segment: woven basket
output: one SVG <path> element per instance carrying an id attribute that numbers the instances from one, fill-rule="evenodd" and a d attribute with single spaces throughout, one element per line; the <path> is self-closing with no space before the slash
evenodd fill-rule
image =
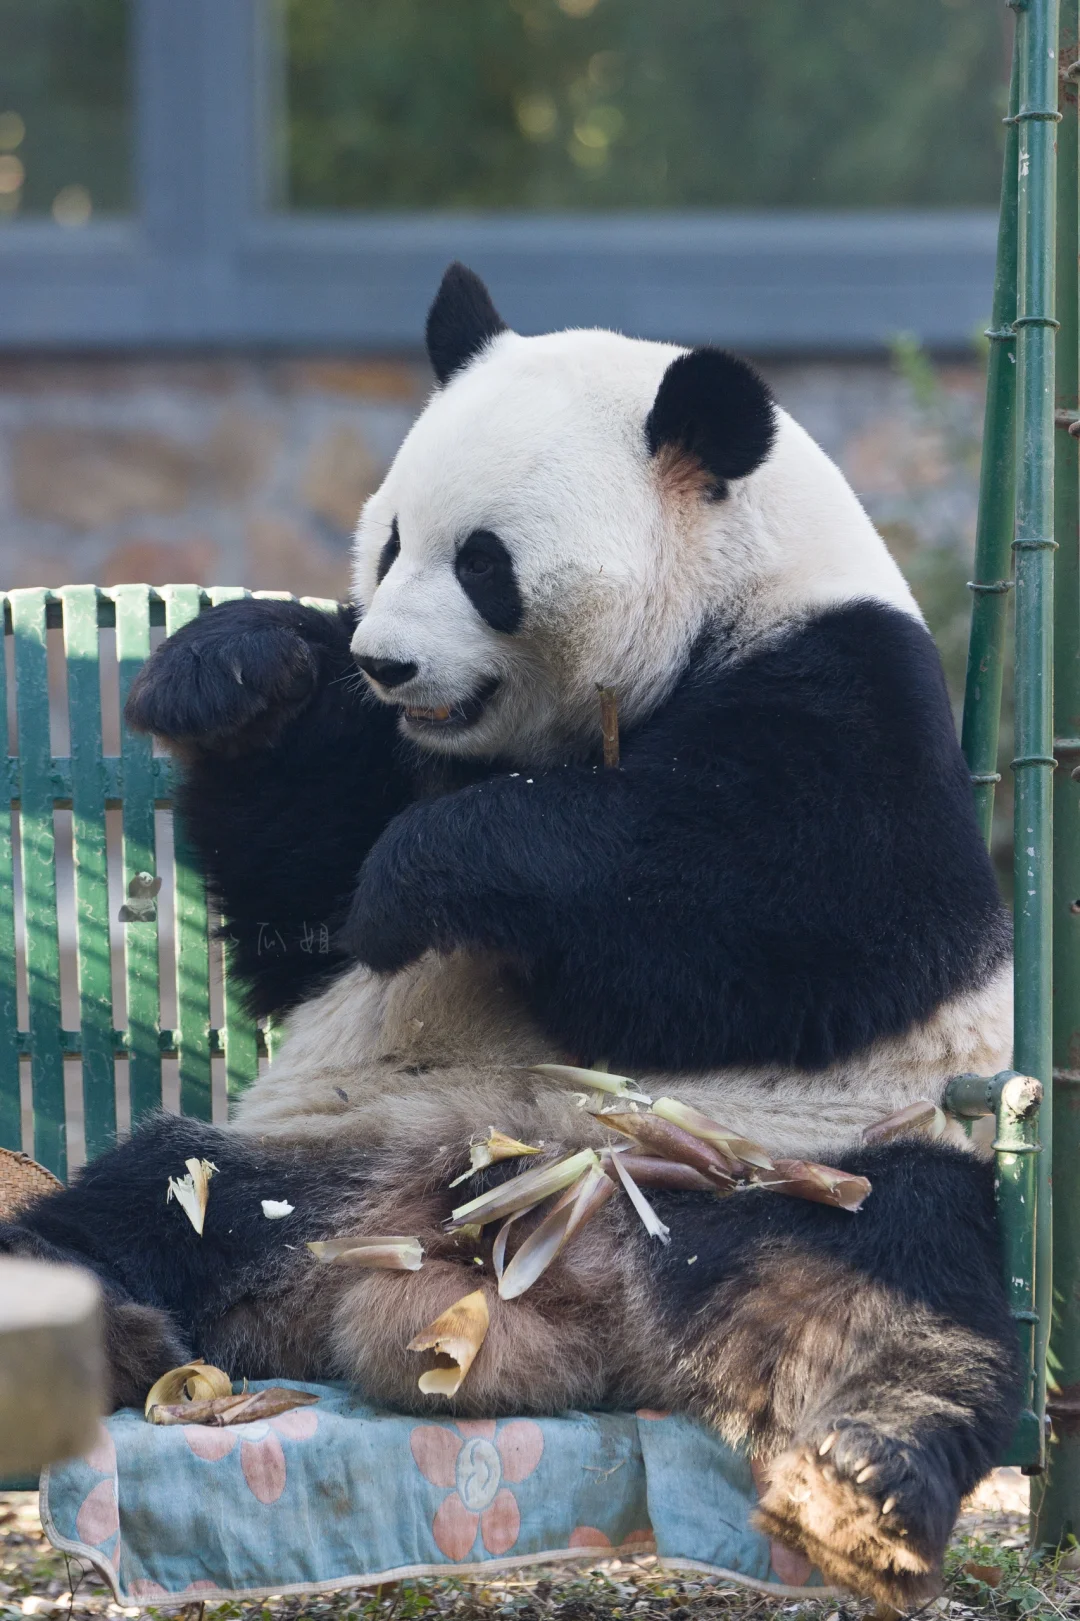
<path id="1" fill-rule="evenodd" d="M 10 1219 L 16 1211 L 37 1197 L 61 1187 L 62 1183 L 50 1172 L 24 1153 L 0 1148 L 0 1220 Z"/>

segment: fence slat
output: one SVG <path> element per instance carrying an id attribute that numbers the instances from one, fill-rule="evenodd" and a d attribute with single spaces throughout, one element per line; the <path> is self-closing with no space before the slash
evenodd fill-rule
<path id="1" fill-rule="evenodd" d="M 12 843 L 12 801 L 17 763 L 8 753 L 7 704 L 7 677 L 3 641 L 0 637 L 0 760 L 3 776 L 0 782 L 0 1147 L 21 1150 L 20 1070 L 18 1053 L 13 852 Z"/>
<path id="2" fill-rule="evenodd" d="M 20 848 L 24 891 L 35 1158 L 60 1178 L 66 1178 L 67 1165 L 63 1059 L 61 1041 L 59 949 L 57 921 L 52 769 L 46 631 L 46 591 L 35 589 L 14 590 L 9 597 L 15 641 L 16 692 L 21 770 Z"/>
<path id="3" fill-rule="evenodd" d="M 236 982 L 229 971 L 228 941 L 225 945 L 225 970 L 223 978 L 223 1040 L 225 1059 L 227 1096 L 231 1102 L 258 1076 L 258 1035 L 256 1023 L 245 1008 Z M 250 594 L 240 587 L 215 587 L 208 592 L 212 605 L 240 599 Z"/>
<path id="4" fill-rule="evenodd" d="M 62 597 L 70 725 L 77 964 L 80 1007 L 82 1085 L 87 1158 L 93 1157 L 116 1139 L 116 1108 L 105 802 L 105 777 L 102 748 L 97 587 L 88 585 L 63 588 Z"/>
<path id="5" fill-rule="evenodd" d="M 182 827 L 174 821 L 176 928 L 177 1045 L 179 1059 L 181 1112 L 209 1120 L 212 1112 L 210 1043 L 209 956 L 207 907 L 202 877 L 195 856 L 186 843 Z M 201 594 L 197 586 L 178 585 L 163 587 L 166 611 L 166 632 L 171 635 L 200 612 Z"/>
<path id="6" fill-rule="evenodd" d="M 125 923 L 125 974 L 131 1110 L 132 1122 L 161 1105 L 160 996 L 157 919 Z M 156 874 L 156 847 L 154 818 L 156 774 L 150 739 L 133 733 L 124 725 L 121 740 L 122 783 L 123 885 L 127 897 L 132 881 L 139 873 Z M 150 651 L 150 589 L 144 585 L 121 585 L 114 590 L 120 704 L 123 709 L 132 684 Z"/>

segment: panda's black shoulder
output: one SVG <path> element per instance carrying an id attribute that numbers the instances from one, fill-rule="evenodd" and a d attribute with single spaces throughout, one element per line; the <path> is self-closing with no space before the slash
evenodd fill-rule
<path id="1" fill-rule="evenodd" d="M 934 641 L 921 621 L 883 601 L 859 600 L 807 614 L 754 637 L 746 651 L 729 627 L 708 627 L 700 636 L 670 697 L 631 741 L 643 756 L 665 758 L 672 745 L 680 745 L 707 760 L 740 758 L 763 765 L 779 745 L 802 755 L 825 746 L 824 761 L 836 777 L 860 772 L 868 753 L 875 757 L 875 779 L 895 781 L 916 770 L 937 772 L 958 787 L 957 811 L 966 822 L 972 821 L 969 785 L 956 737 L 948 692 Z M 850 786 L 866 786 L 861 774 Z"/>

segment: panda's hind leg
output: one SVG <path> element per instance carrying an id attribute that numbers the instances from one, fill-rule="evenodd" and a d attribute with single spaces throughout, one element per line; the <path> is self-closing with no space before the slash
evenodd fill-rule
<path id="1" fill-rule="evenodd" d="M 288 1373 L 295 1377 L 317 1377 L 327 1372 L 318 1305 L 322 1269 L 312 1267 L 307 1241 L 332 1236 L 353 1211 L 362 1210 L 367 1178 L 366 1156 L 354 1148 L 339 1152 L 270 1144 L 190 1118 L 160 1114 L 147 1119 L 129 1139 L 93 1160 L 67 1186 L 32 1203 L 0 1229 L 0 1252 L 30 1255 L 83 1266 L 99 1277 L 105 1296 L 106 1347 L 115 1404 L 138 1404 L 158 1374 L 197 1355 L 220 1362 L 233 1377 Z M 213 1168 L 200 1232 L 177 1199 L 169 1197 L 171 1180 L 184 1178 L 190 1160 L 206 1160 Z M 227 1331 L 240 1317 L 244 1332 Z"/>
<path id="2" fill-rule="evenodd" d="M 762 1530 L 810 1559 L 829 1580 L 902 1609 L 931 1595 L 938 1588 L 944 1551 L 963 1498 L 1001 1457 L 1020 1406 L 1021 1374 L 1017 1341 L 1002 1287 L 991 1169 L 968 1154 L 909 1141 L 842 1158 L 843 1167 L 869 1177 L 873 1191 L 862 1210 L 854 1214 L 760 1192 L 720 1202 L 702 1200 L 690 1222 L 669 1218 L 673 1240 L 660 1260 L 657 1296 L 669 1325 L 678 1317 L 683 1338 L 678 1400 L 761 1457 L 768 1482 L 757 1510 Z M 688 1270 L 686 1249 L 698 1258 Z"/>
<path id="3" fill-rule="evenodd" d="M 958 1439 L 958 1403 L 926 1389 L 927 1358 L 914 1357 L 906 1372 L 924 1382 L 915 1390 L 908 1384 L 888 1384 L 889 1369 L 869 1359 L 801 1425 L 796 1442 L 771 1461 L 757 1515 L 762 1530 L 803 1554 L 831 1581 L 901 1609 L 926 1601 L 940 1589 L 943 1554 L 964 1494 L 984 1472 L 991 1459 L 983 1459 L 973 1471 L 963 1459 L 948 1455 Z M 953 1349 L 962 1356 L 966 1347 L 956 1344 Z"/>

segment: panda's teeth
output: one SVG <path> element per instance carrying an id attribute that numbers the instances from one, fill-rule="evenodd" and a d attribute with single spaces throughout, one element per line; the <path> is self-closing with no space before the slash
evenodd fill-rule
<path id="1" fill-rule="evenodd" d="M 450 720 L 451 710 L 449 706 L 442 706 L 430 709 L 410 706 L 406 708 L 406 714 L 409 718 L 435 722 Z"/>

